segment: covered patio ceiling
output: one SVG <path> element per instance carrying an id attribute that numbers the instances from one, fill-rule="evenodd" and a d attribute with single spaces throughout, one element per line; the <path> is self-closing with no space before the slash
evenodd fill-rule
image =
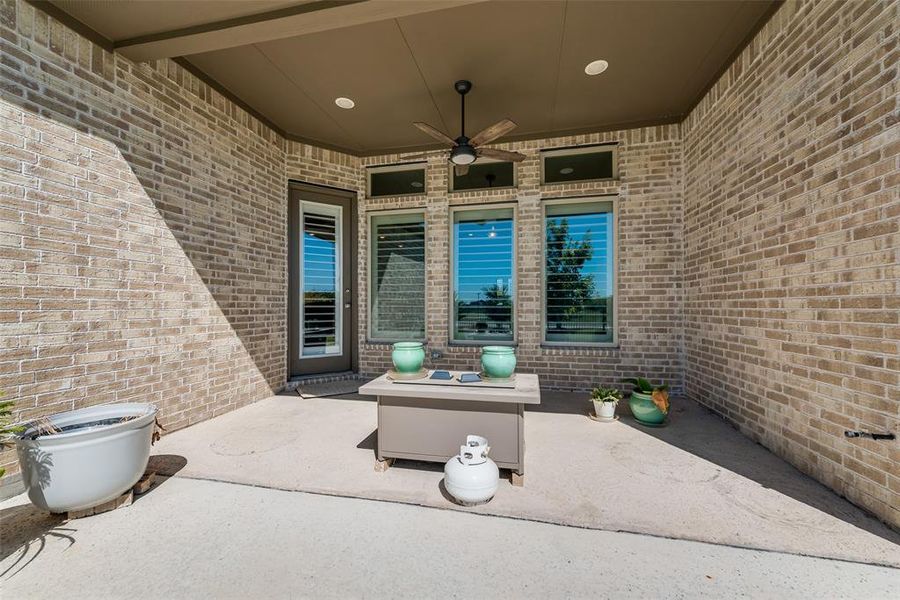
<path id="1" fill-rule="evenodd" d="M 363 156 L 432 148 L 436 147 L 410 123 L 425 121 L 455 136 L 459 129 L 459 100 L 451 83 L 464 78 L 475 82 L 467 107 L 467 130 L 471 133 L 508 116 L 520 125 L 507 139 L 524 139 L 680 121 L 780 2 L 769 0 L 669 2 L 606 2 L 442 0 L 401 1 L 367 0 L 353 2 L 272 0 L 221 2 L 142 2 L 58 0 L 50 3 L 117 52 L 137 61 L 174 57 L 236 99 L 286 137 Z M 585 66 L 596 58 L 608 61 L 608 70 L 597 77 L 585 75 Z M 353 98 L 356 108 L 347 111 L 335 105 L 336 97 Z"/>

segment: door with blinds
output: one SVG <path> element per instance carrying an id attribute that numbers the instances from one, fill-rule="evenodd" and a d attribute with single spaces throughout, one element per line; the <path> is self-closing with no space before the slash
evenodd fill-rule
<path id="1" fill-rule="evenodd" d="M 356 257 L 355 223 L 357 218 L 351 193 L 292 182 L 290 190 L 289 241 L 290 278 L 289 363 L 292 376 L 355 370 L 356 349 L 356 271 L 353 267 Z"/>

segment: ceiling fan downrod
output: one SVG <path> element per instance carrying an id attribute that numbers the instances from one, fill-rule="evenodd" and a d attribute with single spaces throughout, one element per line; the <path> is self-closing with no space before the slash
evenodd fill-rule
<path id="1" fill-rule="evenodd" d="M 467 143 L 468 139 L 465 135 L 465 97 L 472 87 L 472 83 L 467 80 L 460 80 L 454 83 L 455 90 L 460 94 L 461 100 L 461 134 L 458 142 L 461 144 Z"/>

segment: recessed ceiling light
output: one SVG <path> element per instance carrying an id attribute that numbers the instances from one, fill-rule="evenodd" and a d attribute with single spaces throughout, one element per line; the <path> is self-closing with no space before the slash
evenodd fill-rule
<path id="1" fill-rule="evenodd" d="M 570 167 L 566 167 L 560 170 L 560 174 L 566 175 L 570 174 L 574 172 L 574 169 Z"/>
<path id="2" fill-rule="evenodd" d="M 339 97 L 335 99 L 335 104 L 339 107 L 343 109 L 350 109 L 354 108 L 355 104 L 354 100 L 344 97 Z"/>
<path id="3" fill-rule="evenodd" d="M 423 186 L 424 185 L 420 182 L 416 181 L 410 183 L 410 185 L 415 188 L 422 188 Z"/>
<path id="4" fill-rule="evenodd" d="M 602 59 L 590 62 L 584 69 L 586 74 L 591 76 L 600 74 L 604 72 L 609 66 L 607 61 Z"/>

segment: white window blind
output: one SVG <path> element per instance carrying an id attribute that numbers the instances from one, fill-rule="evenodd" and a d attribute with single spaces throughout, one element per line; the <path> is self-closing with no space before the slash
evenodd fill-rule
<path id="1" fill-rule="evenodd" d="M 370 298 L 371 321 L 370 338 L 389 341 L 420 340 L 425 339 L 425 226 L 423 213 L 377 215 L 372 217 L 371 289 Z"/>
<path id="2" fill-rule="evenodd" d="M 302 261 L 303 294 L 302 313 L 303 317 L 302 344 L 302 356 L 315 356 L 341 354 L 340 272 L 339 258 L 340 238 L 340 225 L 338 214 L 327 209 L 315 208 L 311 203 L 304 203 L 302 219 Z"/>
<path id="3" fill-rule="evenodd" d="M 612 202 L 599 201 L 568 203 L 552 203 L 545 206 L 545 274 L 544 305 L 545 342 L 555 343 L 610 343 L 614 341 L 613 333 L 614 271 L 614 218 Z"/>
<path id="4" fill-rule="evenodd" d="M 454 323 L 453 340 L 513 341 L 514 289 L 514 214 L 512 208 L 456 211 L 454 215 L 453 245 Z"/>

